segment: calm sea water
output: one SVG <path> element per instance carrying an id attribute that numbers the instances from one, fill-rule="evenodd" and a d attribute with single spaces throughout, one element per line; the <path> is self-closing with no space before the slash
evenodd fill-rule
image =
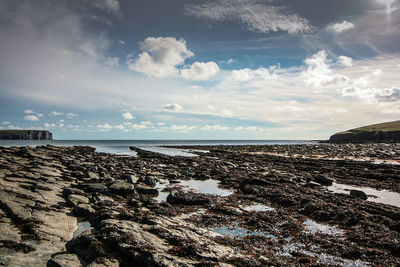
<path id="1" fill-rule="evenodd" d="M 290 140 L 0 140 L 0 146 L 39 146 L 48 144 L 58 146 L 90 146 L 96 148 L 96 152 L 102 152 L 123 155 L 136 155 L 135 151 L 130 151 L 129 146 L 134 146 L 143 149 L 173 156 L 179 155 L 186 156 L 194 156 L 190 152 L 190 150 L 177 149 L 173 149 L 162 147 L 161 146 L 174 145 L 270 145 L 309 144 L 316 143 L 312 141 Z"/>

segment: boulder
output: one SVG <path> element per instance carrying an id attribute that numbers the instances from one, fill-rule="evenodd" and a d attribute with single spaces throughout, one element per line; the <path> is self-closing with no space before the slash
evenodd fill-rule
<path id="1" fill-rule="evenodd" d="M 144 181 L 145 184 L 153 187 L 156 185 L 156 179 L 155 179 L 151 177 L 146 177 Z"/>
<path id="2" fill-rule="evenodd" d="M 136 189 L 139 194 L 155 196 L 158 196 L 159 192 L 157 189 L 148 187 L 146 186 L 136 186 Z"/>
<path id="3" fill-rule="evenodd" d="M 115 194 L 125 196 L 129 194 L 134 193 L 134 186 L 130 183 L 120 180 L 118 180 L 112 183 L 112 184 L 109 188 L 110 191 Z"/>
<path id="4" fill-rule="evenodd" d="M 319 175 L 314 177 L 314 181 L 318 183 L 323 185 L 327 185 L 329 186 L 333 184 L 333 179 L 331 179 L 327 177 L 322 175 Z"/>
<path id="5" fill-rule="evenodd" d="M 132 184 L 136 184 L 137 183 L 139 179 L 134 175 L 128 175 L 126 179 L 127 182 Z"/>
<path id="6" fill-rule="evenodd" d="M 171 192 L 170 193 L 167 198 L 167 202 L 171 204 L 195 205 L 206 205 L 210 203 L 210 199 L 207 195 L 191 193 L 192 192 L 186 192 L 179 190 L 175 190 Z"/>
<path id="7" fill-rule="evenodd" d="M 84 185 L 86 193 L 87 192 L 88 192 L 92 193 L 97 192 L 101 193 L 105 191 L 107 188 L 104 184 L 96 183 L 91 183 L 93 184 L 88 184 Z"/>
<path id="8" fill-rule="evenodd" d="M 360 190 L 351 190 L 350 193 L 350 195 L 355 197 L 358 198 L 365 200 L 369 199 L 368 198 L 368 197 L 365 192 L 364 192 Z"/>

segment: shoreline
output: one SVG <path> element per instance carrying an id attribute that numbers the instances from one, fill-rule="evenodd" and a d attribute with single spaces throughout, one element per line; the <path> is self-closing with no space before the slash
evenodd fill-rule
<path id="1" fill-rule="evenodd" d="M 168 156 L 135 148 L 138 157 L 123 156 L 94 152 L 94 148 L 46 146 L 30 147 L 0 147 L 0 194 L 0 232 L 3 237 L 0 243 L 0 263 L 4 265 L 34 264 L 55 266 L 59 263 L 88 266 L 96 262 L 100 266 L 129 266 L 133 264 L 145 266 L 230 266 L 328 265 L 332 264 L 385 265 L 400 265 L 400 245 L 396 242 L 400 237 L 400 207 L 361 199 L 357 196 L 329 191 L 330 182 L 400 193 L 400 165 L 384 163 L 399 160 L 400 144 L 311 144 L 306 145 L 258 145 L 190 146 L 191 149 L 209 150 L 208 154 L 193 151 L 198 157 Z M 225 190 L 230 194 L 214 195 L 192 191 L 190 186 L 214 180 L 219 182 L 219 190 Z M 90 228 L 73 238 L 79 221 L 89 223 Z M 168 202 L 159 202 L 156 196 L 162 195 Z M 377 160 L 382 160 L 381 164 L 373 164 Z M 186 146 L 166 146 L 182 148 Z M 355 161 L 360 157 L 365 161 Z"/>

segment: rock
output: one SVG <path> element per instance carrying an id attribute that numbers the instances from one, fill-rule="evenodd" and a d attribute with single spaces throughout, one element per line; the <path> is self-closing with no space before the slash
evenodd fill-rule
<path id="1" fill-rule="evenodd" d="M 358 198 L 365 200 L 369 199 L 368 198 L 368 197 L 365 192 L 364 192 L 360 190 L 351 190 L 350 193 L 350 195 L 355 197 Z"/>
<path id="2" fill-rule="evenodd" d="M 319 175 L 314 177 L 314 181 L 320 184 L 325 185 L 332 185 L 333 181 L 334 180 L 322 175 Z"/>
<path id="3" fill-rule="evenodd" d="M 155 196 L 158 196 L 159 192 L 157 189 L 144 186 L 136 186 L 136 189 L 139 194 Z"/>
<path id="4" fill-rule="evenodd" d="M 85 194 L 84 191 L 80 190 L 81 189 L 71 188 L 67 188 L 63 189 L 63 193 L 62 191 L 64 197 L 66 197 L 72 194 L 79 195 L 83 195 Z"/>
<path id="5" fill-rule="evenodd" d="M 321 187 L 321 184 L 317 183 L 310 181 L 312 182 L 307 183 L 307 186 L 311 188 L 316 188 Z"/>
<path id="6" fill-rule="evenodd" d="M 134 193 L 134 186 L 130 183 L 120 180 L 118 180 L 114 182 L 113 183 L 109 188 L 110 191 L 115 194 L 125 196 L 131 193 Z"/>
<path id="7" fill-rule="evenodd" d="M 47 263 L 47 267 L 58 267 L 83 266 L 81 263 L 81 262 L 76 254 L 58 254 L 53 257 Z"/>
<path id="8" fill-rule="evenodd" d="M 84 185 L 86 193 L 87 192 L 91 192 L 89 193 L 97 192 L 101 193 L 105 191 L 108 188 L 103 184 L 98 183 L 94 183 L 92 184 L 86 184 Z"/>
<path id="9" fill-rule="evenodd" d="M 109 259 L 101 257 L 99 257 L 88 265 L 86 266 L 89 267 L 119 267 L 119 261 L 113 258 Z"/>
<path id="10" fill-rule="evenodd" d="M 87 175 L 89 178 L 98 180 L 99 178 L 99 177 L 96 173 L 92 172 L 88 172 Z"/>
<path id="11" fill-rule="evenodd" d="M 127 182 L 132 184 L 136 184 L 137 183 L 139 179 L 134 175 L 128 175 L 128 177 L 126 179 Z"/>
<path id="12" fill-rule="evenodd" d="M 79 204 L 87 204 L 89 203 L 89 199 L 86 197 L 81 195 L 71 194 L 67 197 L 67 203 L 71 206 L 77 206 Z"/>
<path id="13" fill-rule="evenodd" d="M 167 202 L 171 204 L 196 205 L 205 205 L 210 203 L 211 202 L 209 197 L 205 195 L 184 192 L 180 190 L 175 190 L 171 192 L 170 193 L 167 198 Z"/>
<path id="14" fill-rule="evenodd" d="M 154 178 L 150 177 L 146 177 L 144 181 L 145 184 L 151 186 L 153 186 L 153 188 L 156 184 L 156 180 Z"/>
<path id="15" fill-rule="evenodd" d="M 96 211 L 90 206 L 92 205 L 86 204 L 79 204 L 75 206 L 74 206 L 73 210 L 74 214 L 78 217 L 88 217 Z"/>

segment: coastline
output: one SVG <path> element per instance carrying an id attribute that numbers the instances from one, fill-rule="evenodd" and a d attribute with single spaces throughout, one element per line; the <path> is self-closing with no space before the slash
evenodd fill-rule
<path id="1" fill-rule="evenodd" d="M 372 195 L 365 200 L 347 193 L 334 193 L 329 188 L 329 182 L 400 193 L 399 144 L 306 144 L 308 145 L 178 146 L 184 148 L 209 151 L 204 153 L 194 151 L 197 157 L 168 156 L 136 148 L 137 158 L 96 152 L 91 147 L 60 147 L 50 146 L 1 148 L 0 230 L 3 237 L 0 248 L 0 262 L 13 266 L 26 263 L 55 266 L 59 263 L 105 266 L 129 266 L 133 264 L 145 266 L 205 266 L 254 266 L 331 264 L 386 265 L 400 264 L 400 245 L 396 242 L 400 237 L 400 207 L 371 201 Z M 197 193 L 182 186 L 184 181 L 198 181 L 217 180 L 228 195 L 216 195 Z M 77 236 L 73 236 L 78 227 L 78 221 L 89 222 L 91 228 Z M 156 195 L 165 194 L 167 202 L 158 202 Z M 261 210 L 246 208 L 260 204 Z"/>

